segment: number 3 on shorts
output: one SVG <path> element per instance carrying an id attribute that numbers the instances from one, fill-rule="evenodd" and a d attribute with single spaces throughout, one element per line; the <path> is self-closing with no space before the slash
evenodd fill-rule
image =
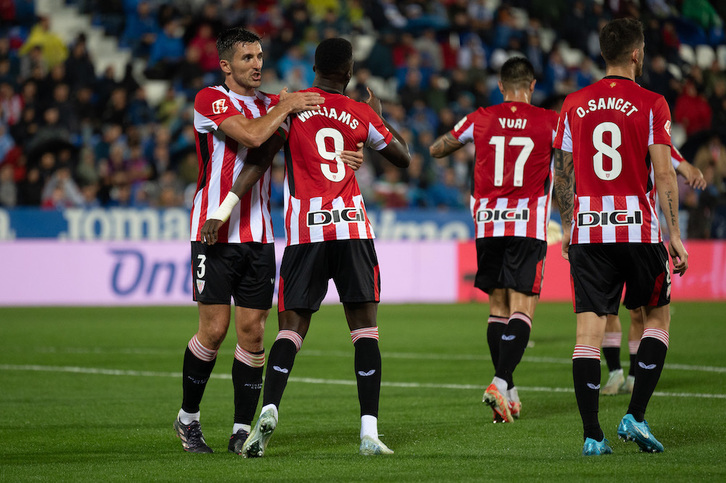
<path id="1" fill-rule="evenodd" d="M 197 274 L 197 278 L 201 279 L 204 278 L 206 271 L 205 260 L 206 262 L 206 256 L 200 253 L 197 257 L 198 261 L 199 259 Z"/>

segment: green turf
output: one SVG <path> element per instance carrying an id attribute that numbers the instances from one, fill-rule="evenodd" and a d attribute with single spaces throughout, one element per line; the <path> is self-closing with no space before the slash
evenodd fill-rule
<path id="1" fill-rule="evenodd" d="M 246 460 L 225 451 L 232 424 L 232 390 L 229 376 L 234 345 L 233 336 L 225 342 L 202 405 L 202 422 L 207 441 L 217 452 L 212 455 L 185 454 L 171 427 L 181 401 L 180 369 L 183 349 L 196 328 L 196 308 L 0 308 L 0 481 L 129 481 L 336 480 L 410 481 L 521 480 L 723 481 L 726 477 L 726 365 L 722 341 L 726 340 L 725 303 L 674 303 L 668 363 L 647 414 L 653 432 L 666 447 L 664 454 L 641 454 L 634 444 L 617 441 L 615 429 L 628 404 L 627 396 L 600 397 L 601 422 L 616 454 L 594 458 L 581 457 L 581 425 L 572 389 L 570 361 L 576 324 L 569 304 L 542 304 L 537 308 L 531 346 L 515 374 L 524 406 L 522 418 L 513 424 L 491 424 L 491 410 L 481 403 L 482 390 L 493 375 L 485 338 L 486 305 L 382 305 L 378 311 L 384 368 L 379 427 L 383 439 L 396 453 L 390 457 L 357 456 L 359 423 L 357 398 L 352 366 L 353 351 L 341 307 L 327 305 L 318 313 L 298 358 L 280 409 L 280 422 L 263 459 Z M 268 351 L 278 327 L 274 314 L 270 319 L 265 343 Z M 627 363 L 627 347 L 624 341 L 623 360 Z"/>

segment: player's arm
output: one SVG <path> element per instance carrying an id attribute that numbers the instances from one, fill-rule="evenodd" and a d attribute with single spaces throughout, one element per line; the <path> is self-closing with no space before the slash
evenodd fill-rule
<path id="1" fill-rule="evenodd" d="M 381 120 L 386 128 L 390 131 L 393 136 L 392 141 L 385 147 L 378 152 L 386 158 L 386 159 L 396 166 L 402 168 L 407 168 L 410 163 L 410 156 L 407 144 L 404 138 L 399 134 L 397 130 L 384 119 L 382 115 L 382 108 L 380 99 L 376 97 L 370 88 L 366 88 L 370 97 L 365 101 L 374 110 Z"/>
<path id="2" fill-rule="evenodd" d="M 572 153 L 558 149 L 554 149 L 554 184 L 553 186 L 554 198 L 558 205 L 560 211 L 563 231 L 562 248 L 563 258 L 568 259 L 568 255 L 571 229 L 571 224 L 574 208 L 574 165 Z"/>
<path id="3" fill-rule="evenodd" d="M 669 232 L 669 252 L 674 262 L 674 272 L 682 276 L 688 268 L 688 254 L 684 247 L 681 239 L 678 215 L 678 190 L 675 172 L 672 168 L 670 157 L 670 146 L 665 144 L 651 144 L 649 149 L 655 176 L 655 184 L 659 199 L 660 207 L 665 217 Z"/>
<path id="4" fill-rule="evenodd" d="M 301 92 L 287 93 L 287 87 L 280 92 L 280 101 L 263 116 L 253 119 L 249 119 L 242 114 L 228 117 L 219 124 L 219 128 L 226 134 L 248 148 L 260 147 L 278 128 L 282 124 L 289 114 L 306 110 L 319 110 L 325 99 L 316 92 Z"/>
<path id="5" fill-rule="evenodd" d="M 279 134 L 271 137 L 258 148 L 251 149 L 248 153 L 243 166 L 230 191 L 218 208 L 205 222 L 201 230 L 201 241 L 209 245 L 217 243 L 219 229 L 230 217 L 232 210 L 243 196 L 254 186 L 270 167 L 275 156 L 283 146 L 285 138 Z"/>
<path id="6" fill-rule="evenodd" d="M 707 183 L 700 169 L 697 168 L 686 160 L 681 161 L 676 169 L 676 172 L 685 178 L 687 184 L 693 188 L 702 190 L 706 188 Z"/>
<path id="7" fill-rule="evenodd" d="M 449 155 L 465 145 L 456 139 L 449 131 L 435 140 L 433 144 L 429 147 L 429 151 L 432 157 L 441 158 Z"/>

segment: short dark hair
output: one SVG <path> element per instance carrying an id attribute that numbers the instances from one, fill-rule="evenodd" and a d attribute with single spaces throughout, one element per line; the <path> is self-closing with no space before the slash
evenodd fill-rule
<path id="1" fill-rule="evenodd" d="M 643 25 L 639 20 L 632 18 L 623 18 L 613 20 L 607 23 L 602 29 L 599 36 L 601 53 L 607 65 L 621 65 L 626 64 L 633 50 L 638 49 L 644 40 L 644 30 Z"/>
<path id="2" fill-rule="evenodd" d="M 316 72 L 329 77 L 334 77 L 338 76 L 343 77 L 347 74 L 353 61 L 352 52 L 352 45 L 348 40 L 341 38 L 330 38 L 322 41 L 315 50 L 315 62 Z"/>
<path id="3" fill-rule="evenodd" d="M 530 61 L 524 57 L 512 57 L 503 64 L 500 71 L 500 80 L 505 88 L 511 87 L 524 86 L 528 87 L 535 78 L 535 74 L 534 69 Z"/>
<path id="4" fill-rule="evenodd" d="M 255 33 L 240 27 L 233 27 L 224 31 L 218 36 L 216 44 L 219 58 L 224 60 L 231 61 L 235 48 L 238 43 L 251 43 L 260 42 L 261 38 Z"/>

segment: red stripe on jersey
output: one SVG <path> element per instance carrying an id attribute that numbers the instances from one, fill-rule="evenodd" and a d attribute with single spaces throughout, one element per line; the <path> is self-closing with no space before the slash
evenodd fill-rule
<path id="1" fill-rule="evenodd" d="M 248 218 L 252 208 L 251 201 L 251 196 L 243 196 L 238 204 L 241 214 L 241 218 Z M 251 228 L 249 223 L 245 223 L 239 225 L 239 236 L 241 240 L 251 239 L 252 235 Z M 255 189 L 254 185 L 252 189 Z"/>
<path id="2" fill-rule="evenodd" d="M 263 116 L 267 114 L 267 109 L 263 100 L 256 98 L 254 102 L 258 109 L 260 113 L 260 116 Z"/>
<path id="3" fill-rule="evenodd" d="M 235 163 L 237 156 L 238 142 L 230 137 L 226 137 L 225 144 L 225 149 L 221 171 L 220 180 L 220 198 L 217 203 L 220 205 L 232 187 L 232 179 Z M 229 222 L 226 222 L 220 227 L 218 236 L 219 242 L 226 243 L 229 237 Z M 247 199 L 246 195 L 243 199 Z"/>
<path id="4" fill-rule="evenodd" d="M 245 102 L 239 102 L 240 105 L 242 109 L 242 113 L 249 119 L 254 119 L 255 117 L 251 110 L 246 106 Z"/>
<path id="5" fill-rule="evenodd" d="M 657 306 L 658 302 L 665 278 L 665 273 L 659 274 L 654 283 L 654 288 L 647 306 Z"/>
<path id="6" fill-rule="evenodd" d="M 205 175 L 206 180 L 202 189 L 202 200 L 201 200 L 198 230 L 196 235 L 197 239 L 201 239 L 201 229 L 206 220 L 207 210 L 208 210 L 209 182 L 211 178 L 213 164 L 211 159 L 212 157 L 214 142 L 214 137 L 213 133 L 207 133 L 206 138 L 209 151 L 206 165 L 201 167 L 200 172 L 203 168 L 205 171 L 204 177 Z"/>

